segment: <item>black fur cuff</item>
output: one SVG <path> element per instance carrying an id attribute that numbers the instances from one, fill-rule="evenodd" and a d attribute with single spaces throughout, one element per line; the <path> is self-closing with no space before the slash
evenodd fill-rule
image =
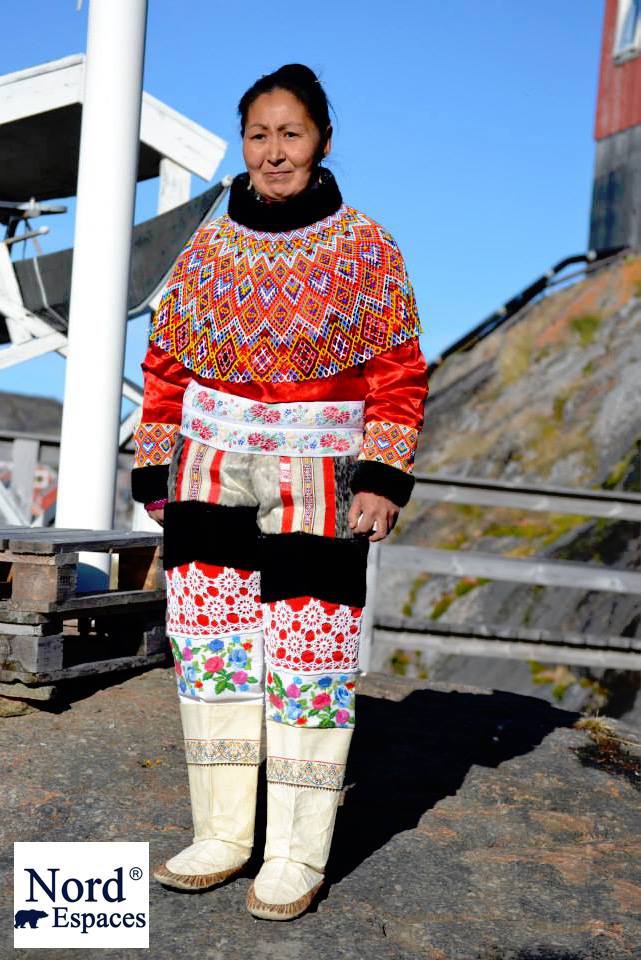
<path id="1" fill-rule="evenodd" d="M 371 492 L 387 498 L 400 507 L 405 506 L 409 500 L 415 483 L 414 477 L 395 467 L 389 466 L 378 461 L 368 460 L 359 460 L 356 465 L 355 471 L 351 481 L 351 488 L 353 493 L 364 492 Z"/>
<path id="2" fill-rule="evenodd" d="M 144 504 L 163 499 L 167 497 L 169 469 L 168 465 L 133 468 L 131 475 L 131 487 L 133 500 Z"/>

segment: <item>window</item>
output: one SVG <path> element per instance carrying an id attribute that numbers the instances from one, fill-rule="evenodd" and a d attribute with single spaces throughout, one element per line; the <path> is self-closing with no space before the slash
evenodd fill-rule
<path id="1" fill-rule="evenodd" d="M 641 50 L 641 0 L 619 0 L 614 52 L 615 58 L 625 58 L 638 54 Z"/>

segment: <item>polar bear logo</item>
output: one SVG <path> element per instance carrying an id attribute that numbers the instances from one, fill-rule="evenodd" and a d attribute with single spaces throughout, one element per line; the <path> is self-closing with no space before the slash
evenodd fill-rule
<path id="1" fill-rule="evenodd" d="M 39 910 L 31 909 L 23 909 L 16 912 L 15 919 L 14 928 L 24 928 L 27 924 L 33 929 L 37 929 L 37 925 L 40 920 L 48 916 L 48 913 Z"/>

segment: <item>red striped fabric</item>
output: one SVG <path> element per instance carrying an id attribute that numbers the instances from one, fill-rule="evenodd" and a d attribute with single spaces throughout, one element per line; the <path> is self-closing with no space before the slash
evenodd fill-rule
<path id="1" fill-rule="evenodd" d="M 325 504 L 324 523 L 324 528 L 323 532 L 325 536 L 335 536 L 336 520 L 335 483 L 334 463 L 332 458 L 323 458 L 323 465 L 324 497 Z"/>
<path id="2" fill-rule="evenodd" d="M 291 457 L 281 457 L 279 473 L 281 498 L 283 505 L 282 533 L 291 533 L 293 524 L 294 511 L 291 482 Z"/>

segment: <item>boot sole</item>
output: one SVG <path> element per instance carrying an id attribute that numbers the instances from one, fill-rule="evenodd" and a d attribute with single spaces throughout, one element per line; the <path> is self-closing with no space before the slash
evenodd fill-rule
<path id="1" fill-rule="evenodd" d="M 322 886 L 322 881 L 301 897 L 291 903 L 283 904 L 269 904 L 259 899 L 254 892 L 254 884 L 252 883 L 248 891 L 246 905 L 249 912 L 255 917 L 266 920 L 283 921 L 294 919 L 303 914 L 310 906 L 316 894 Z"/>
<path id="2" fill-rule="evenodd" d="M 244 865 L 227 870 L 203 875 L 184 875 L 174 873 L 167 868 L 164 863 L 153 870 L 153 878 L 163 885 L 175 889 L 193 891 L 205 891 L 219 884 L 243 870 Z"/>

